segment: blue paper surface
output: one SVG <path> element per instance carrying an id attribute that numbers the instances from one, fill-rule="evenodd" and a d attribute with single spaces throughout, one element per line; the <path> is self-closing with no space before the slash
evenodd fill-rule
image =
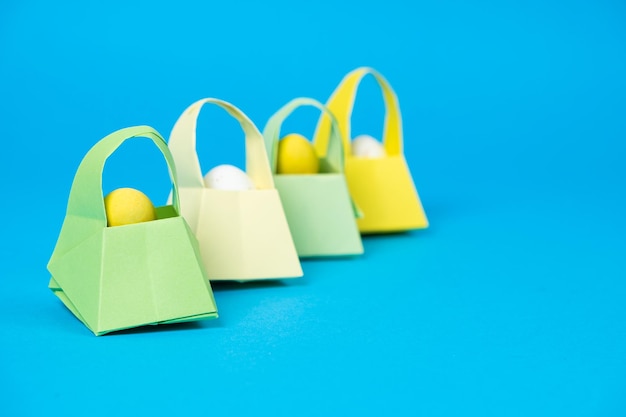
<path id="1" fill-rule="evenodd" d="M 626 163 L 626 4 L 616 1 L 439 2 L 373 1 L 268 2 L 109 2 L 100 6 L 70 2 L 11 1 L 0 4 L 0 119 L 2 124 L 4 196 L 1 253 L 3 290 L 0 294 L 0 354 L 1 416 L 39 416 L 61 411 L 65 416 L 158 415 L 226 415 L 623 416 L 626 412 Z M 213 285 L 220 316 L 218 320 L 137 330 L 96 338 L 49 292 L 46 265 L 61 227 L 71 182 L 82 156 L 100 137 L 125 126 L 149 124 L 167 136 L 181 111 L 198 98 L 213 96 L 233 102 L 259 126 L 290 98 L 308 95 L 324 102 L 346 72 L 366 64 L 384 73 L 398 94 L 403 116 L 406 157 L 432 227 L 407 234 L 365 237 L 363 257 L 303 261 L 304 278 L 287 282 Z M 120 186 L 138 187 L 158 203 L 167 199 L 168 179 L 162 162 L 147 144 L 125 144 L 105 167 L 104 192 Z M 199 118 L 198 147 L 204 171 L 220 163 L 243 164 L 243 135 L 225 114 L 207 109 Z M 365 80 L 355 104 L 353 134 L 381 132 L 383 104 L 373 80 Z M 284 126 L 303 133 L 318 118 L 314 111 L 296 114 Z"/>

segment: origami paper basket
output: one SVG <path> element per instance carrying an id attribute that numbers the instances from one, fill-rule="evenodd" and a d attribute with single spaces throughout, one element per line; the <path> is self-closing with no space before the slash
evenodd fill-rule
<path id="1" fill-rule="evenodd" d="M 300 263 L 279 196 L 274 184 L 262 136 L 257 128 L 243 112 L 231 104 L 214 98 L 207 98 L 195 102 L 184 111 L 173 127 L 168 144 L 178 168 L 180 177 L 180 194 L 182 214 L 187 220 L 199 242 L 202 258 L 210 280 L 227 280 L 244 281 L 261 279 L 293 278 L 303 275 Z M 252 190 L 229 190 L 211 189 L 205 187 L 196 148 L 196 128 L 199 111 L 205 103 L 215 104 L 225 110 L 240 123 L 245 135 L 246 149 L 246 172 L 256 187 Z"/>
<path id="2" fill-rule="evenodd" d="M 48 286 L 61 300 L 94 334 L 99 335 L 118 330 L 150 324 L 172 323 L 217 317 L 217 310 L 209 281 L 200 259 L 198 244 L 186 222 L 179 214 L 179 207 L 176 171 L 172 157 L 163 138 L 149 126 L 137 126 L 116 131 L 97 142 L 85 156 L 76 172 L 70 193 L 66 216 L 48 267 L 52 277 Z M 102 192 L 102 173 L 106 160 L 125 140 L 135 137 L 147 137 L 153 141 L 165 157 L 173 185 L 173 206 L 157 207 L 157 220 L 108 228 Z"/>
<path id="3" fill-rule="evenodd" d="M 344 77 L 326 104 L 328 108 L 337 118 L 344 142 L 344 148 L 347 154 L 345 172 L 350 192 L 356 204 L 363 213 L 363 217 L 356 220 L 361 233 L 383 233 L 425 228 L 429 225 L 403 152 L 403 141 L 401 115 L 396 94 L 383 76 L 371 68 L 363 67 L 351 72 Z M 351 135 L 350 121 L 356 93 L 361 80 L 368 74 L 372 74 L 382 89 L 386 110 L 383 144 L 387 155 L 379 158 L 359 157 L 352 155 L 350 139 Z M 319 154 L 324 155 L 330 137 L 331 119 L 327 114 L 323 114 L 318 124 L 314 138 L 314 143 Z"/>
<path id="4" fill-rule="evenodd" d="M 349 194 L 344 173 L 344 159 L 343 144 L 337 122 L 328 109 L 316 100 L 305 98 L 299 98 L 291 101 L 275 113 L 269 120 L 263 132 L 276 187 L 279 193 L 299 257 L 343 255 L 354 255 L 363 253 L 363 248 L 355 217 L 358 215 Z M 276 174 L 279 137 L 282 123 L 292 112 L 302 106 L 314 106 L 329 115 L 331 122 L 331 130 L 325 157 L 320 160 L 320 174 Z"/>

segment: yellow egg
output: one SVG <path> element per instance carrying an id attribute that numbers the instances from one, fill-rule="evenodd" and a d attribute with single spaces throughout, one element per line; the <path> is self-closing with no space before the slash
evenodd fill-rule
<path id="1" fill-rule="evenodd" d="M 107 195 L 104 200 L 108 226 L 118 226 L 155 220 L 156 216 L 155 209 L 149 198 L 141 192 L 132 188 L 118 188 Z"/>
<path id="2" fill-rule="evenodd" d="M 314 174 L 319 172 L 319 159 L 311 142 L 301 135 L 297 134 L 288 134 L 279 141 L 278 150 L 277 174 Z"/>

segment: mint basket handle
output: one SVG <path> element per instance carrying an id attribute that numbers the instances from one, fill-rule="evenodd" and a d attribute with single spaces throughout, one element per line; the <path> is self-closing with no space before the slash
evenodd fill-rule
<path id="1" fill-rule="evenodd" d="M 344 151 L 340 128 L 337 120 L 327 107 L 318 101 L 311 98 L 301 97 L 290 101 L 277 111 L 268 121 L 263 132 L 266 150 L 269 157 L 272 173 L 276 173 L 277 168 L 278 150 L 278 146 L 282 124 L 295 110 L 301 107 L 308 106 L 316 107 L 325 115 L 329 118 L 331 123 L 330 130 L 330 136 L 327 147 L 324 153 L 319 155 L 336 172 L 344 172 Z"/>
<path id="2" fill-rule="evenodd" d="M 81 162 L 76 173 L 71 189 L 66 214 L 98 220 L 104 228 L 107 221 L 102 186 L 102 175 L 106 160 L 127 140 L 138 137 L 145 137 L 150 139 L 159 149 L 165 158 L 173 188 L 173 205 L 176 211 L 180 214 L 177 181 L 177 173 L 173 158 L 164 139 L 156 130 L 148 126 L 136 126 L 118 130 L 103 138 L 90 149 Z"/>
<path id="3" fill-rule="evenodd" d="M 276 172 L 278 148 L 278 143 L 282 124 L 289 115 L 298 108 L 304 106 L 312 106 L 321 110 L 322 114 L 330 120 L 330 133 L 325 154 L 318 156 L 336 171 L 334 172 L 343 173 L 345 160 L 342 134 L 337 120 L 331 111 L 324 105 L 318 101 L 311 98 L 301 97 L 292 100 L 285 105 L 274 114 L 267 123 L 263 133 L 265 140 L 266 149 L 269 156 L 272 172 Z M 353 212 L 356 218 L 362 218 L 363 214 L 350 195 L 350 200 Z"/>

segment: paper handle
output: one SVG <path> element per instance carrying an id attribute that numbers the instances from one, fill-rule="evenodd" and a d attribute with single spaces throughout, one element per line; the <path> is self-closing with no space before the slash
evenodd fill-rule
<path id="1" fill-rule="evenodd" d="M 245 135 L 246 147 L 246 172 L 254 183 L 257 189 L 273 189 L 274 185 L 262 135 L 254 124 L 240 109 L 225 101 L 213 98 L 204 98 L 190 105 L 181 115 L 175 124 L 169 138 L 168 145 L 177 163 L 179 172 L 179 187 L 204 187 L 203 177 L 196 149 L 196 135 L 197 119 L 202 106 L 207 103 L 215 104 L 225 110 L 240 123 Z"/>
<path id="2" fill-rule="evenodd" d="M 305 106 L 310 106 L 318 108 L 324 114 L 326 114 L 330 121 L 330 132 L 328 145 L 323 154 L 318 153 L 318 155 L 325 155 L 326 162 L 337 172 L 343 172 L 344 168 L 344 157 L 343 142 L 337 120 L 327 107 L 318 101 L 310 98 L 301 97 L 292 100 L 286 104 L 271 117 L 264 128 L 263 135 L 272 173 L 276 173 L 277 167 L 278 145 L 282 124 L 286 118 L 294 112 L 297 108 Z"/>
<path id="3" fill-rule="evenodd" d="M 102 174 L 106 160 L 127 140 L 136 137 L 145 137 L 150 139 L 159 149 L 165 158 L 173 188 L 173 206 L 179 214 L 179 204 L 176 167 L 172 156 L 165 141 L 157 131 L 148 126 L 137 126 L 119 130 L 108 135 L 95 144 L 84 157 L 77 170 L 70 192 L 67 213 L 73 215 L 95 219 L 102 222 L 102 226 L 106 227 L 106 216 L 102 186 Z"/>
<path id="4" fill-rule="evenodd" d="M 345 152 L 351 153 L 351 136 L 350 121 L 357 91 L 361 81 L 368 74 L 372 74 L 380 86 L 382 91 L 386 109 L 383 137 L 383 142 L 387 155 L 397 155 L 402 154 L 403 139 L 401 119 L 397 97 L 389 83 L 382 75 L 372 68 L 368 67 L 362 67 L 354 70 L 345 76 L 331 96 L 326 105 L 338 120 L 344 143 Z M 317 151 L 321 154 L 326 150 L 328 144 L 330 127 L 331 122 L 327 114 L 323 114 L 318 123 L 314 136 L 314 143 Z"/>

